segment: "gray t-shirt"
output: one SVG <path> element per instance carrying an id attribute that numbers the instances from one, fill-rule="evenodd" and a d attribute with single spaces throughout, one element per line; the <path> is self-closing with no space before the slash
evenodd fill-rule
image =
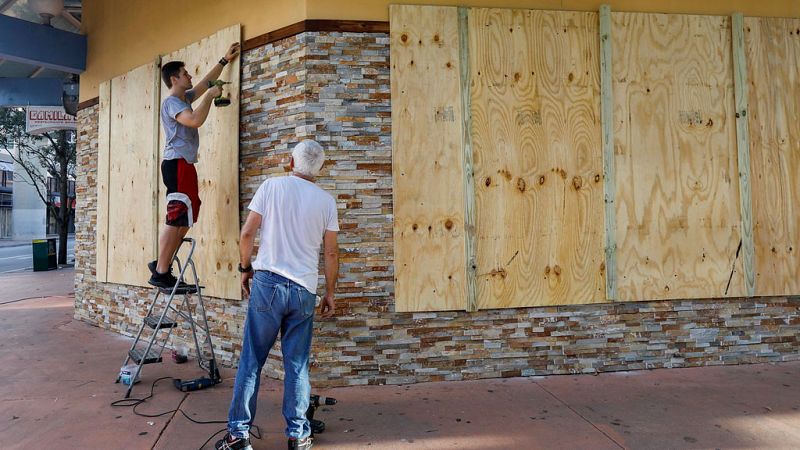
<path id="1" fill-rule="evenodd" d="M 197 162 L 197 157 L 199 145 L 199 135 L 197 129 L 185 126 L 179 123 L 176 119 L 177 115 L 186 110 L 192 111 L 191 102 L 194 98 L 194 91 L 190 90 L 185 93 L 186 102 L 175 96 L 168 96 L 163 102 L 161 106 L 160 116 L 165 132 L 165 139 L 166 139 L 163 159 L 170 160 L 182 158 L 192 164 Z"/>

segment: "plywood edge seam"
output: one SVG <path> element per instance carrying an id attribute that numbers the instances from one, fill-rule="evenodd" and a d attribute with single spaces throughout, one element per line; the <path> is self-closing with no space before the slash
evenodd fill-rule
<path id="1" fill-rule="evenodd" d="M 151 244 L 151 249 L 153 257 L 157 257 L 158 253 L 159 232 L 158 228 L 159 218 L 158 210 L 159 212 L 158 196 L 159 190 L 158 186 L 160 182 L 159 178 L 160 166 L 160 131 L 161 75 L 160 71 L 162 59 L 161 55 L 154 58 L 154 81 L 153 98 L 154 98 L 152 115 L 154 131 L 153 136 L 153 146 L 152 151 L 153 171 L 152 175 L 155 185 L 151 191 L 151 195 L 152 207 L 155 212 L 152 225 L 152 231 L 155 238 Z"/>
<path id="2" fill-rule="evenodd" d="M 616 258 L 616 240 L 615 167 L 613 121 L 613 94 L 612 73 L 613 50 L 611 36 L 612 26 L 610 5 L 601 5 L 599 12 L 601 97 L 601 117 L 604 184 L 605 234 L 605 259 L 606 301 L 616 301 L 618 296 L 616 278 L 617 273 Z"/>
<path id="3" fill-rule="evenodd" d="M 750 179 L 750 144 L 748 122 L 748 94 L 747 65 L 744 40 L 744 18 L 742 13 L 736 13 L 731 16 L 735 93 L 735 108 L 740 208 L 742 221 L 741 238 L 742 262 L 745 278 L 746 295 L 752 298 L 755 294 L 755 269 L 754 265 L 755 257 L 754 240 L 752 222 L 752 201 Z"/>
<path id="4" fill-rule="evenodd" d="M 459 48 L 462 114 L 463 121 L 462 136 L 464 175 L 464 196 L 465 208 L 464 225 L 466 264 L 466 311 L 473 312 L 478 310 L 477 290 L 476 227 L 476 208 L 473 159 L 471 137 L 472 124 L 471 117 L 470 63 L 468 31 L 469 9 L 465 7 L 458 7 L 459 31 Z"/>

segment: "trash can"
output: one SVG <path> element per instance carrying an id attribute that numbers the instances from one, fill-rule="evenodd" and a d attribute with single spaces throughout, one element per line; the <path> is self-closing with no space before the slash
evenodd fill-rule
<path id="1" fill-rule="evenodd" d="M 32 241 L 33 257 L 33 271 L 44 271 L 57 269 L 56 238 L 50 238 L 48 239 L 38 239 Z"/>

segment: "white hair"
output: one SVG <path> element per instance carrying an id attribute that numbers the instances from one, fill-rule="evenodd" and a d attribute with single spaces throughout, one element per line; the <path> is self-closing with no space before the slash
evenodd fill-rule
<path id="1" fill-rule="evenodd" d="M 310 139 L 306 139 L 297 144 L 292 151 L 292 155 L 294 162 L 294 171 L 305 176 L 316 177 L 322 167 L 325 157 L 323 147 L 317 142 Z"/>

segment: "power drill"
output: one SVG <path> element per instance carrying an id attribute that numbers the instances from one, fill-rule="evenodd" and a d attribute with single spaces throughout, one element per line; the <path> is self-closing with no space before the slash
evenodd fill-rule
<path id="1" fill-rule="evenodd" d="M 335 398 L 329 397 L 323 397 L 315 394 L 311 394 L 309 406 L 306 412 L 306 417 L 310 423 L 312 436 L 315 434 L 319 434 L 325 432 L 325 423 L 320 420 L 314 419 L 315 410 L 322 405 L 334 405 L 338 402 Z"/>
<path id="2" fill-rule="evenodd" d="M 183 392 L 195 391 L 211 387 L 222 382 L 222 380 L 215 360 L 211 360 L 209 368 L 209 377 L 202 377 L 191 380 L 184 381 L 180 379 L 174 379 L 173 383 L 175 387 Z"/>
<path id="3" fill-rule="evenodd" d="M 214 105 L 218 107 L 222 107 L 230 105 L 230 98 L 225 96 L 221 92 L 220 95 L 214 98 Z M 211 88 L 215 86 L 222 88 L 224 85 L 231 84 L 231 82 L 227 82 L 222 80 L 213 80 L 208 82 L 208 88 Z"/>

